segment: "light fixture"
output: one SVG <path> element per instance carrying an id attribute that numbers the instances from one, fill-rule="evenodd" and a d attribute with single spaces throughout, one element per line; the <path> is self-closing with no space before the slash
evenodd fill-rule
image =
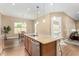
<path id="1" fill-rule="evenodd" d="M 36 6 L 37 13 L 36 14 L 36 18 L 38 21 L 38 13 L 40 13 L 38 10 L 39 6 Z M 40 22 L 36 21 L 35 25 L 38 25 L 39 23 Z"/>
<path id="2" fill-rule="evenodd" d="M 38 16 L 40 13 L 40 11 L 38 11 L 39 7 L 40 6 L 36 6 L 37 11 L 36 18 L 38 21 Z M 36 25 L 40 23 L 38 22 L 37 20 Z"/>
<path id="3" fill-rule="evenodd" d="M 39 10 L 38 12 L 39 6 L 36 6 L 37 10 L 37 19 L 38 21 L 38 16 Z"/>
<path id="4" fill-rule="evenodd" d="M 40 22 L 36 21 L 35 26 L 35 34 L 38 34 L 37 29 L 37 27 L 39 23 Z M 37 13 L 35 13 L 36 18 L 38 21 L 38 12 L 39 6 L 36 6 L 36 9 Z"/>
<path id="5" fill-rule="evenodd" d="M 15 3 L 12 3 L 13 6 L 15 6 Z"/>
<path id="6" fill-rule="evenodd" d="M 46 22 L 44 18 L 42 22 L 45 23 Z"/>

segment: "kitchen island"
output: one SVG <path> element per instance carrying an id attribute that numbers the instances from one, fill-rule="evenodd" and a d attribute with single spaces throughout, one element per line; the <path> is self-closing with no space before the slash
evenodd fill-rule
<path id="1" fill-rule="evenodd" d="M 53 39 L 51 35 L 33 35 L 25 34 L 24 39 L 25 50 L 27 51 L 30 56 L 56 56 L 56 52 L 57 48 L 56 49 L 57 44 L 57 40 L 59 39 Z"/>

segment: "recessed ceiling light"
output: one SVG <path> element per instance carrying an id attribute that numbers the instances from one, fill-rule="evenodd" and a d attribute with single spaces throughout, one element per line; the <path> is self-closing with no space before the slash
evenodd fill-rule
<path id="1" fill-rule="evenodd" d="M 50 3 L 51 6 L 53 6 L 53 3 Z"/>
<path id="2" fill-rule="evenodd" d="M 15 4 L 16 3 L 12 3 L 13 7 Z"/>

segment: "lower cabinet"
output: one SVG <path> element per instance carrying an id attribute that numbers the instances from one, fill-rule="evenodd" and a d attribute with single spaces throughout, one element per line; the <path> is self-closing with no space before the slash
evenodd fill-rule
<path id="1" fill-rule="evenodd" d="M 29 44 L 28 41 L 28 37 L 25 37 L 24 42 L 25 49 L 28 50 L 29 45 L 27 44 Z"/>
<path id="2" fill-rule="evenodd" d="M 29 55 L 32 55 L 32 45 L 31 38 L 28 37 L 28 49 Z"/>
<path id="3" fill-rule="evenodd" d="M 41 56 L 56 56 L 56 48 L 57 50 L 56 45 L 57 42 L 55 41 L 53 42 L 52 42 L 45 44 L 41 44 Z"/>

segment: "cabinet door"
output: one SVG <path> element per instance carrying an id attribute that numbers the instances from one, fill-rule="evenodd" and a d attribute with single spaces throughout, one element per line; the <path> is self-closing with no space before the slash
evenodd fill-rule
<path id="1" fill-rule="evenodd" d="M 40 43 L 34 40 L 32 40 L 32 56 L 40 56 Z"/>
<path id="2" fill-rule="evenodd" d="M 1 34 L 1 14 L 0 16 L 0 36 Z"/>
<path id="3" fill-rule="evenodd" d="M 41 55 L 44 56 L 56 56 L 56 41 L 53 42 L 45 44 L 42 44 L 41 47 Z"/>
<path id="4" fill-rule="evenodd" d="M 28 37 L 25 37 L 24 43 L 26 51 L 27 49 L 28 51 L 28 46 L 29 48 L 28 43 Z"/>
<path id="5" fill-rule="evenodd" d="M 32 52 L 32 45 L 31 38 L 28 38 L 28 44 L 29 42 L 28 47 L 29 45 L 28 50 L 28 51 L 31 56 Z"/>

